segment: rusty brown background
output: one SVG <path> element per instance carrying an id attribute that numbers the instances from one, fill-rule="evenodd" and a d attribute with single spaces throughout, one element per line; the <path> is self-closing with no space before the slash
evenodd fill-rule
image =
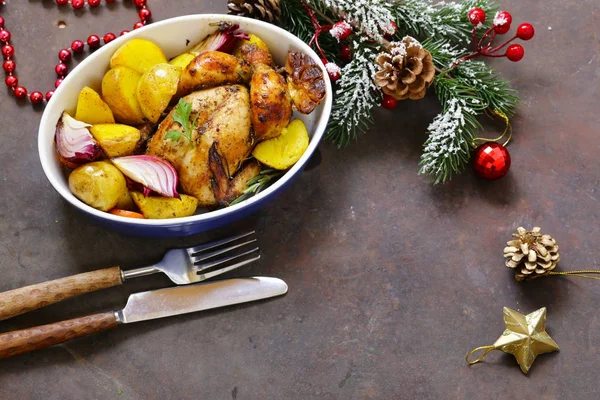
<path id="1" fill-rule="evenodd" d="M 0 362 L 0 399 L 448 399 L 599 399 L 600 281 L 554 277 L 527 284 L 517 284 L 503 264 L 502 247 L 515 227 L 538 225 L 557 239 L 561 247 L 561 269 L 600 268 L 599 161 L 600 154 L 598 88 L 600 79 L 599 6 L 598 0 L 503 1 L 517 23 L 527 20 L 536 26 L 536 37 L 525 45 L 526 57 L 518 64 L 499 59 L 493 63 L 519 91 L 523 101 L 513 122 L 515 134 L 509 148 L 514 163 L 508 176 L 497 182 L 480 181 L 469 171 L 444 186 L 434 187 L 416 174 L 425 130 L 440 108 L 432 96 L 418 102 L 402 102 L 395 111 L 377 110 L 377 125 L 342 152 L 324 143 L 322 165 L 300 177 L 290 190 L 260 213 L 234 227 L 182 240 L 153 240 L 125 237 L 90 224 L 52 190 L 40 167 L 37 154 L 37 127 L 42 112 L 16 101 L 2 88 L 0 112 L 0 291 L 116 264 L 129 267 L 156 261 L 171 246 L 188 245 L 250 226 L 258 228 L 263 260 L 236 275 L 262 274 L 281 277 L 290 284 L 289 295 L 266 302 L 133 325 L 27 355 Z M 57 52 L 76 38 L 131 28 L 137 16 L 130 1 L 75 14 L 68 7 L 58 8 L 53 1 L 9 0 L 0 10 L 15 40 L 19 79 L 29 90 L 52 87 Z M 502 306 L 530 312 L 542 306 L 548 307 L 548 330 L 562 351 L 538 357 L 528 377 L 523 375 L 512 357 L 495 351 L 482 364 L 467 368 L 463 357 L 472 347 L 493 343 L 503 330 Z M 167 285 L 168 279 L 157 276 L 70 301 L 0 323 L 1 332 L 122 307 L 128 293 Z M 224 1 L 149 0 L 156 21 L 185 14 L 226 11 Z M 486 133 L 493 137 L 502 127 L 489 125 Z M 60 19 L 68 24 L 62 31 L 55 26 Z"/>

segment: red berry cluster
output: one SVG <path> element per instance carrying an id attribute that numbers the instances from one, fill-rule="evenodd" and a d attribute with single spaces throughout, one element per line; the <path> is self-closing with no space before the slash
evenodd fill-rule
<path id="1" fill-rule="evenodd" d="M 5 84 L 12 89 L 16 98 L 23 99 L 28 97 L 28 92 L 26 88 L 18 85 L 19 81 L 15 74 L 16 64 L 13 59 L 15 52 L 14 46 L 10 45 L 11 33 L 4 28 L 5 22 L 4 18 L 0 15 L 0 41 L 2 44 L 1 51 L 4 58 L 3 68 L 7 75 L 5 79 Z M 66 63 L 70 61 L 72 57 L 72 53 L 80 53 L 84 51 L 84 42 L 80 40 L 76 40 L 72 42 L 70 49 L 63 49 L 59 51 L 58 56 L 60 61 L 55 67 L 55 71 L 59 78 L 55 82 L 55 89 L 61 84 L 68 73 L 69 69 Z M 149 23 L 152 17 L 151 11 L 147 6 L 147 0 L 134 0 L 135 5 L 139 8 L 138 12 L 140 19 L 132 28 L 137 29 L 142 27 Z M 101 46 L 102 40 L 106 44 L 115 39 L 116 35 L 112 33 L 107 33 L 101 38 L 96 35 L 90 35 L 86 41 L 90 50 L 95 50 Z M 34 104 L 41 104 L 45 98 L 48 102 L 54 93 L 52 89 L 44 95 L 39 91 L 33 91 L 29 96 L 30 101 Z M 77 10 L 82 8 L 86 5 L 86 0 L 55 0 L 57 5 L 62 6 L 70 3 L 73 9 Z M 100 6 L 101 0 L 87 0 L 87 4 L 92 8 Z M 116 0 L 104 0 L 108 3 L 114 3 Z M 121 34 L 122 36 L 130 31 L 124 30 Z"/>
<path id="2" fill-rule="evenodd" d="M 480 8 L 473 8 L 468 13 L 468 19 L 473 25 L 472 38 L 472 42 L 475 48 L 474 52 L 456 61 L 453 66 L 457 65 L 461 62 L 478 56 L 499 57 L 507 57 L 510 61 L 517 62 L 521 60 L 524 56 L 524 48 L 519 44 L 509 44 L 513 41 L 518 38 L 526 41 L 531 39 L 534 35 L 535 31 L 533 25 L 529 23 L 523 23 L 518 26 L 516 34 L 511 38 L 500 45 L 496 46 L 492 45 L 497 34 L 505 34 L 511 29 L 512 17 L 510 13 L 506 11 L 501 11 L 496 14 L 493 20 L 492 25 L 477 42 L 476 31 L 485 21 L 486 17 L 485 11 Z M 503 54 L 497 52 L 506 46 L 509 45 Z"/>

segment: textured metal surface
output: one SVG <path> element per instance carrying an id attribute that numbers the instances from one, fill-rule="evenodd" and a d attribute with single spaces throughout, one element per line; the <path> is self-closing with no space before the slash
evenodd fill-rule
<path id="1" fill-rule="evenodd" d="M 128 299 L 126 307 L 115 314 L 119 323 L 131 323 L 173 316 L 237 304 L 265 299 L 286 294 L 288 287 L 285 282 L 278 278 L 266 277 L 226 279 L 214 282 L 160 289 L 132 294 Z"/>
<path id="2" fill-rule="evenodd" d="M 482 182 L 468 172 L 444 186 L 433 187 L 416 174 L 425 128 L 440 108 L 431 96 L 419 102 L 402 102 L 395 111 L 378 110 L 376 126 L 344 151 L 322 144 L 323 160 L 320 166 L 302 175 L 287 192 L 259 214 L 232 227 L 182 240 L 136 239 L 112 233 L 91 224 L 62 201 L 45 180 L 36 155 L 36 131 L 41 114 L 2 93 L 0 112 L 0 239 L 0 291 L 116 264 L 129 267 L 158 261 L 169 246 L 185 246 L 256 227 L 261 248 L 262 260 L 230 276 L 264 275 L 281 277 L 291 286 L 288 295 L 274 300 L 126 326 L 61 346 L 0 362 L 0 398 L 63 400 L 67 398 L 114 399 L 337 399 L 597 399 L 600 395 L 600 334 L 600 282 L 575 278 L 549 278 L 518 284 L 503 264 L 502 249 L 515 227 L 539 225 L 561 244 L 561 270 L 600 268 L 599 113 L 600 54 L 597 0 L 503 1 L 517 23 L 522 20 L 536 24 L 536 37 L 525 45 L 525 59 L 517 64 L 495 59 L 493 64 L 514 84 L 523 100 L 514 123 L 515 136 L 509 147 L 513 163 L 509 175 L 498 182 Z M 75 18 L 68 7 L 59 13 L 53 1 L 9 1 L 2 11 L 13 34 L 20 81 L 30 89 L 52 87 L 56 53 L 75 39 L 131 27 L 136 11 L 117 2 L 110 12 L 102 8 Z M 464 356 L 473 347 L 492 343 L 503 332 L 502 306 L 528 313 L 546 305 L 548 312 L 547 331 L 561 348 L 560 352 L 541 355 L 525 377 L 512 356 L 493 351 L 482 363 L 467 368 Z M 171 284 L 165 276 L 149 277 L 0 323 L 0 332 L 123 307 L 128 293 Z M 187 0 L 150 2 L 155 19 L 198 12 L 225 12 L 225 2 Z M 488 124 L 487 134 L 493 138 L 502 127 Z M 60 18 L 69 24 L 63 31 L 52 26 Z M 174 348 L 173 341 L 186 345 Z"/>

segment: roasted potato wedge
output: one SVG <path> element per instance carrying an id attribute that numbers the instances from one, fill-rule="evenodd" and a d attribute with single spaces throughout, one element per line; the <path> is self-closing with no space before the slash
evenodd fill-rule
<path id="1" fill-rule="evenodd" d="M 143 193 L 137 192 L 131 192 L 131 195 L 135 203 L 146 218 L 151 219 L 156 219 L 179 218 L 193 215 L 197 208 L 198 200 L 194 197 L 182 194 L 180 198 L 172 198 L 153 196 L 144 197 Z"/>
<path id="2" fill-rule="evenodd" d="M 134 70 L 141 74 L 146 72 L 153 66 L 160 63 L 167 63 L 167 59 L 161 49 L 157 45 L 150 41 L 142 39 L 134 39 L 127 42 L 117 49 L 111 58 L 110 63 L 111 68 L 114 68 L 118 66 L 124 66 Z"/>
<path id="3" fill-rule="evenodd" d="M 129 125 L 141 124 L 145 122 L 145 118 L 140 107 L 137 97 L 137 88 L 142 75 L 134 70 L 124 66 L 118 66 L 109 70 L 105 75 L 102 81 L 102 94 L 104 99 L 111 109 L 117 121 Z"/>
<path id="4" fill-rule="evenodd" d="M 126 191 L 119 199 L 114 209 L 118 209 L 130 211 L 136 211 L 137 209 L 134 202 L 132 197 L 129 191 Z"/>
<path id="5" fill-rule="evenodd" d="M 112 111 L 109 106 L 105 103 L 97 92 L 86 85 L 79 93 L 75 117 L 76 120 L 92 125 L 97 124 L 114 123 L 115 121 Z"/>
<path id="6" fill-rule="evenodd" d="M 155 123 L 157 122 L 168 105 L 175 92 L 176 94 L 181 72 L 181 68 L 163 62 L 152 67 L 145 73 L 141 76 L 137 89 L 137 100 L 144 115 L 150 122 Z"/>
<path id="7" fill-rule="evenodd" d="M 103 211 L 107 211 L 114 208 L 127 191 L 126 181 L 122 173 L 114 166 L 110 162 L 100 161 L 86 164 L 74 170 L 70 175 L 68 181 L 71 192 L 82 201 L 90 206 Z"/>
<path id="8" fill-rule="evenodd" d="M 259 64 L 255 66 L 250 85 L 251 117 L 251 121 L 256 141 L 260 141 L 270 139 L 279 136 L 284 128 L 288 125 L 292 114 L 292 109 L 290 97 L 286 89 L 286 84 L 284 78 L 270 67 L 264 64 Z"/>
<path id="9" fill-rule="evenodd" d="M 256 145 L 252 153 L 255 158 L 262 163 L 270 167 L 280 170 L 284 170 L 289 168 L 297 162 L 307 149 L 309 142 L 309 138 L 307 130 L 302 120 L 296 118 L 285 128 L 280 136 L 275 138 L 264 141 Z"/>
<path id="10" fill-rule="evenodd" d="M 127 125 L 117 124 L 97 124 L 99 125 L 94 125 L 89 129 L 92 135 L 98 142 L 106 155 L 110 158 L 132 155 L 141 136 L 140 131 L 133 127 Z"/>
<path id="11" fill-rule="evenodd" d="M 186 66 L 187 67 L 196 56 L 197 55 L 195 55 L 191 53 L 183 53 L 169 61 L 169 64 L 179 67 L 183 70 Z"/>

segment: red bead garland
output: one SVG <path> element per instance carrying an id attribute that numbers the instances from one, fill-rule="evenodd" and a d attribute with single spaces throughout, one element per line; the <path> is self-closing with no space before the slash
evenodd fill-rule
<path id="1" fill-rule="evenodd" d="M 16 69 L 16 63 L 12 58 L 15 53 L 15 49 L 9 42 L 12 36 L 10 32 L 5 29 L 5 19 L 0 15 L 0 38 L 1 52 L 4 59 L 3 68 L 6 74 L 5 82 L 6 86 L 12 89 L 16 98 L 21 99 L 29 98 L 32 104 L 41 104 L 45 100 L 49 102 L 54 93 L 54 90 L 47 91 L 45 95 L 39 91 L 34 91 L 29 94 L 26 88 L 18 85 L 19 81 L 17 77 L 14 73 Z M 58 88 L 70 70 L 66 63 L 70 61 L 74 53 L 81 53 L 84 51 L 86 42 L 90 50 L 94 50 L 98 48 L 102 45 L 102 41 L 106 44 L 115 40 L 117 36 L 113 33 L 108 32 L 103 36 L 94 35 L 90 35 L 87 39 L 85 43 L 80 40 L 74 40 L 71 44 L 70 48 L 61 49 L 58 53 L 58 57 L 60 61 L 55 67 L 55 72 L 59 77 L 55 82 L 55 88 Z M 152 18 L 152 14 L 149 8 L 147 8 L 147 0 L 134 0 L 135 5 L 138 9 L 138 15 L 141 20 L 134 25 L 134 29 L 138 29 L 145 26 Z M 86 4 L 90 7 L 96 7 L 100 6 L 102 0 L 54 0 L 58 6 L 70 4 L 73 9 L 77 10 L 83 8 Z M 125 30 L 119 34 L 122 36 L 130 32 Z M 115 3 L 115 0 L 105 0 L 106 3 Z"/>

